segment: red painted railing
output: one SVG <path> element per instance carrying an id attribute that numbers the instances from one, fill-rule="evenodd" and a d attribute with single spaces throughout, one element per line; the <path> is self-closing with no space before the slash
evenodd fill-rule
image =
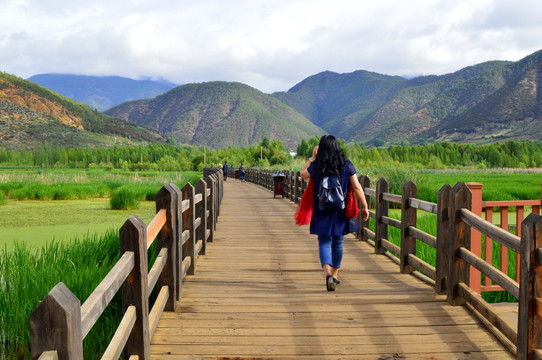
<path id="1" fill-rule="evenodd" d="M 535 200 L 499 201 L 482 201 L 482 194 L 483 185 L 478 183 L 467 183 L 468 186 L 472 193 L 472 212 L 481 217 L 485 212 L 485 218 L 488 222 L 493 223 L 494 208 L 499 208 L 496 212 L 500 214 L 500 227 L 508 232 L 511 228 L 515 228 L 517 237 L 521 237 L 521 224 L 524 219 L 525 209 L 529 207 L 533 213 L 540 214 L 540 210 L 542 206 L 542 188 L 541 191 L 541 199 Z M 470 285 L 471 289 L 479 293 L 491 291 L 503 291 L 502 287 L 492 284 L 492 280 L 486 275 L 484 275 L 483 284 L 480 283 L 480 272 L 473 267 L 470 268 Z M 482 248 L 481 233 L 474 229 L 471 232 L 471 251 L 482 258 Z M 508 275 L 508 248 L 500 244 L 500 270 Z M 484 247 L 484 258 L 486 262 L 492 263 L 493 249 L 493 243 L 492 239 L 486 236 Z M 519 282 L 519 254 L 516 253 L 515 279 Z M 509 224 L 509 208 L 515 208 L 511 210 L 516 213 L 515 224 Z"/>

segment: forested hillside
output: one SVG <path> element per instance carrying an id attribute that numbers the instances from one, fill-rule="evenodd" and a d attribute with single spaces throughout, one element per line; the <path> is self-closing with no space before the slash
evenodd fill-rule
<path id="1" fill-rule="evenodd" d="M 407 85 L 408 80 L 398 76 L 390 76 L 364 71 L 358 71 L 347 74 L 342 74 L 326 71 L 307 78 L 287 92 L 277 92 L 272 95 L 300 112 L 314 123 L 329 132 L 342 138 L 348 138 L 352 129 L 357 127 L 391 99 L 396 94 Z"/>
<path id="2" fill-rule="evenodd" d="M 105 76 L 103 77 L 95 76 L 73 75 L 67 74 L 38 74 L 27 79 L 60 94 L 92 107 L 100 111 L 104 111 L 114 106 L 130 100 L 147 98 L 151 98 L 168 91 L 177 85 L 165 81 L 137 80 L 116 76 Z"/>
<path id="3" fill-rule="evenodd" d="M 539 140 L 542 136 L 542 50 L 517 62 L 491 61 L 471 66 L 450 74 L 439 76 L 422 76 L 411 80 L 360 71 L 347 74 L 324 72 L 305 79 L 287 92 L 273 93 L 275 97 L 291 106 L 328 132 L 350 141 L 360 141 L 370 145 L 419 144 L 443 141 L 485 143 L 514 139 Z"/>
<path id="4" fill-rule="evenodd" d="M 124 103 L 105 112 L 108 114 L 154 129 L 167 136 L 175 138 L 179 143 L 186 144 L 203 145 L 213 148 L 219 148 L 233 146 L 247 146 L 260 142 L 264 137 L 281 140 L 287 148 L 294 149 L 301 139 L 324 134 L 322 130 L 293 109 L 274 98 L 244 84 L 224 82 L 211 82 L 180 86 L 153 99 L 141 100 Z"/>
<path id="5" fill-rule="evenodd" d="M 0 73 L 0 141 L 3 146 L 8 146 L 12 148 L 32 148 L 37 143 L 46 142 L 60 145 L 83 146 L 105 146 L 123 142 L 130 143 L 147 142 L 158 143 L 165 142 L 165 138 L 156 132 L 103 114 L 84 105 L 62 96 L 31 82 L 6 73 Z"/>

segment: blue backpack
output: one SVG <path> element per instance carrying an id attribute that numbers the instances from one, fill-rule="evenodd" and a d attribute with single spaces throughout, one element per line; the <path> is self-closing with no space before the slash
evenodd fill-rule
<path id="1" fill-rule="evenodd" d="M 336 176 L 324 176 L 321 181 L 320 184 L 317 197 L 318 197 L 320 211 L 325 212 L 331 212 L 343 210 L 345 209 L 346 198 L 341 186 L 340 179 Z"/>

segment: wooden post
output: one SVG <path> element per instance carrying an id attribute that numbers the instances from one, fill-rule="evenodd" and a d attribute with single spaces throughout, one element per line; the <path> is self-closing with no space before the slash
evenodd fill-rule
<path id="1" fill-rule="evenodd" d="M 482 218 L 482 193 L 483 185 L 479 183 L 469 182 L 467 184 L 472 194 L 472 212 Z M 479 257 L 483 256 L 482 255 L 481 248 L 481 233 L 475 229 L 471 229 L 471 242 L 470 244 L 472 252 Z M 470 288 L 480 294 L 482 290 L 481 287 L 481 272 L 475 268 L 471 266 L 470 271 Z"/>
<path id="2" fill-rule="evenodd" d="M 416 227 L 417 221 L 417 209 L 409 206 L 409 198 L 417 198 L 417 186 L 411 181 L 407 181 L 402 188 L 402 199 L 401 222 L 401 243 L 400 266 L 401 273 L 406 274 L 412 273 L 415 269 L 414 267 L 408 264 L 408 255 L 411 254 L 416 255 L 416 238 L 410 235 L 409 226 Z"/>
<path id="3" fill-rule="evenodd" d="M 206 252 L 206 232 L 207 228 L 206 217 L 207 204 L 206 199 L 207 187 L 207 183 L 203 179 L 199 179 L 199 180 L 196 184 L 195 190 L 197 194 L 201 194 L 202 200 L 197 204 L 195 204 L 195 218 L 199 218 L 201 220 L 199 226 L 195 230 L 195 234 L 196 244 L 198 241 L 202 241 L 202 245 L 200 255 L 204 255 Z"/>
<path id="4" fill-rule="evenodd" d="M 222 198 L 223 187 L 222 178 L 219 173 L 220 172 L 216 172 L 214 175 L 215 183 L 216 187 L 215 206 L 215 211 L 216 213 L 215 218 L 215 222 L 218 222 L 218 218 L 220 213 L 220 205 Z"/>
<path id="5" fill-rule="evenodd" d="M 448 256 L 449 262 L 447 292 L 447 301 L 452 305 L 463 305 L 466 300 L 460 297 L 458 293 L 458 284 L 461 283 L 469 284 L 469 264 L 458 256 L 458 249 L 462 247 L 470 249 L 470 227 L 460 219 L 460 209 L 465 208 L 470 210 L 472 206 L 472 194 L 468 188 L 464 183 L 459 182 L 453 187 L 451 195 L 449 249 Z"/>
<path id="6" fill-rule="evenodd" d="M 119 236 L 121 257 L 127 251 L 134 251 L 134 267 L 125 281 L 122 286 L 122 308 L 124 313 L 131 304 L 136 307 L 136 321 L 125 347 L 124 351 L 126 359 L 132 355 L 138 355 L 140 359 L 150 359 L 149 318 L 149 297 L 147 285 L 148 277 L 148 269 L 146 239 L 146 226 L 140 218 L 134 215 L 129 218 L 119 230 Z"/>
<path id="7" fill-rule="evenodd" d="M 45 296 L 38 306 L 30 316 L 31 346 L 31 353 L 32 359 L 38 359 L 43 352 L 56 349 L 59 359 L 83 359 L 83 343 L 81 327 L 81 306 L 80 301 L 61 281 Z"/>
<path id="8" fill-rule="evenodd" d="M 439 294 L 445 294 L 447 287 L 447 275 L 449 266 L 448 262 L 450 226 L 450 202 L 452 187 L 446 183 L 438 192 L 437 209 L 437 228 L 436 265 L 435 293 Z"/>
<path id="9" fill-rule="evenodd" d="M 172 183 L 173 184 L 169 184 L 175 193 L 175 207 L 174 216 L 177 230 L 175 234 L 176 257 L 175 266 L 176 288 L 177 294 L 176 301 L 180 300 L 182 291 L 182 264 L 183 257 L 181 240 L 182 234 L 182 193 L 176 184 Z M 215 174 L 219 174 L 216 171 Z M 210 175 L 213 176 L 218 176 L 216 175 Z"/>
<path id="10" fill-rule="evenodd" d="M 211 191 L 210 196 L 206 199 L 207 209 L 209 211 L 209 215 L 206 220 L 207 224 L 207 228 L 210 232 L 209 236 L 207 240 L 209 242 L 213 242 L 214 238 L 215 224 L 215 209 L 216 183 L 214 177 L 206 177 L 207 186 Z"/>
<path id="11" fill-rule="evenodd" d="M 301 176 L 301 172 L 299 171 L 298 170 L 295 174 L 295 184 L 294 195 L 295 203 L 298 204 L 301 198 L 301 196 L 299 193 L 299 189 L 301 188 L 301 184 L 299 182 L 299 177 Z"/>
<path id="12" fill-rule="evenodd" d="M 535 359 L 534 350 L 542 347 L 542 313 L 540 310 L 540 299 L 542 296 L 542 264 L 538 263 L 536 254 L 538 249 L 542 247 L 542 216 L 532 213 L 521 224 L 522 231 L 520 255 L 520 294 L 518 314 L 518 318 L 517 359 Z"/>
<path id="13" fill-rule="evenodd" d="M 389 189 L 389 185 L 386 179 L 380 178 L 376 185 L 376 201 L 375 212 L 376 216 L 375 223 L 375 253 L 382 254 L 386 252 L 386 249 L 381 246 L 381 239 L 388 239 L 388 228 L 386 224 L 382 222 L 382 216 L 388 216 L 389 212 L 389 202 L 383 199 L 382 193 L 387 193 Z"/>
<path id="14" fill-rule="evenodd" d="M 183 201 L 187 199 L 190 203 L 189 208 L 183 212 L 182 216 L 183 226 L 183 232 L 188 230 L 190 235 L 183 248 L 183 254 L 191 257 L 191 263 L 186 274 L 191 275 L 195 275 L 195 264 L 196 260 L 195 247 L 196 241 L 194 227 L 195 218 L 194 195 L 195 188 L 188 182 L 182 189 L 182 195 Z"/>
<path id="15" fill-rule="evenodd" d="M 290 189 L 290 171 L 285 171 L 284 174 L 285 174 L 284 183 L 284 194 L 287 199 L 290 199 Z"/>
<path id="16" fill-rule="evenodd" d="M 177 233 L 177 219 L 175 215 L 177 208 L 177 194 L 174 188 L 170 185 L 164 185 L 156 195 L 156 212 L 162 209 L 166 209 L 166 222 L 158 234 L 156 239 L 157 245 L 157 254 L 163 248 L 167 248 L 167 261 L 163 268 L 157 283 L 157 288 L 160 289 L 164 286 L 168 286 L 169 293 L 169 297 L 164 309 L 167 311 L 174 311 L 177 298 L 177 250 L 178 246 L 177 242 L 178 238 Z"/>
<path id="17" fill-rule="evenodd" d="M 291 196 L 290 200 L 295 203 L 296 190 L 295 188 L 296 184 L 295 182 L 296 174 L 297 173 L 292 171 L 290 174 L 290 180 L 291 192 L 290 196 Z"/>
<path id="18" fill-rule="evenodd" d="M 364 228 L 369 229 L 370 223 L 370 218 L 363 222 L 361 211 L 362 207 L 361 204 L 357 204 L 360 208 L 360 212 L 358 216 L 358 221 L 361 226 L 359 226 L 359 233 L 358 238 L 362 241 L 367 241 L 368 237 L 365 234 Z M 370 187 L 370 181 L 369 177 L 364 175 L 360 175 L 358 179 L 364 191 L 366 201 L 369 211 L 371 202 L 370 196 L 365 193 L 365 189 Z"/>

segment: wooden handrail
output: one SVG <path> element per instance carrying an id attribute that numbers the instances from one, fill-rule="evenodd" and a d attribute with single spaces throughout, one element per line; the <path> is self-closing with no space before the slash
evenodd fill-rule
<path id="1" fill-rule="evenodd" d="M 165 266 L 166 262 L 168 258 L 167 253 L 167 248 L 162 248 L 160 252 L 157 256 L 153 265 L 151 269 L 148 273 L 147 288 L 150 289 L 154 289 L 160 275 Z"/>
<path id="2" fill-rule="evenodd" d="M 388 193 L 383 193 L 382 196 L 383 199 L 394 203 L 401 204 L 401 195 L 399 195 Z"/>
<path id="3" fill-rule="evenodd" d="M 156 237 L 166 222 L 167 220 L 166 209 L 160 209 L 147 227 L 147 249 L 149 249 L 152 244 L 156 238 Z"/>
<path id="4" fill-rule="evenodd" d="M 429 213 L 437 214 L 437 204 L 422 200 L 414 198 L 409 198 L 409 203 L 408 205 L 414 208 L 425 211 Z"/>
<path id="5" fill-rule="evenodd" d="M 134 252 L 125 252 L 102 281 L 87 299 L 81 308 L 81 319 L 82 337 L 84 339 L 119 289 L 127 277 L 134 267 Z"/>
<path id="6" fill-rule="evenodd" d="M 542 204 L 542 199 L 540 200 L 515 200 L 493 201 L 484 201 L 483 200 L 482 205 L 484 208 L 489 207 L 504 207 L 527 206 L 541 206 Z"/>
<path id="7" fill-rule="evenodd" d="M 46 351 L 41 354 L 39 358 L 39 360 L 58 360 L 58 354 L 56 350 L 54 351 Z"/>
<path id="8" fill-rule="evenodd" d="M 517 299 L 519 299 L 519 287 L 518 283 L 509 277 L 507 275 L 467 249 L 463 247 L 459 247 L 457 255 L 471 265 L 475 267 L 483 273 L 486 274 L 511 294 Z"/>
<path id="9" fill-rule="evenodd" d="M 69 354 L 69 358 L 82 358 L 82 342 L 113 297 L 122 287 L 124 316 L 104 354 L 102 359 L 116 359 L 125 351 L 125 358 L 132 360 L 150 358 L 150 340 L 163 311 L 173 311 L 182 280 L 187 273 L 193 272 L 197 255 L 204 255 L 206 243 L 213 241 L 213 233 L 216 223 L 222 197 L 222 172 L 206 171 L 205 180 L 201 179 L 198 183 L 198 192 L 194 193 L 192 185 L 186 184 L 193 190 L 188 197 L 181 196 L 181 192 L 175 184 L 166 185 L 157 193 L 156 200 L 157 213 L 147 227 L 137 216 L 130 217 L 120 230 L 121 257 L 81 307 L 78 300 L 61 282 L 46 296 L 56 299 L 52 301 L 42 301 L 31 316 L 32 352 L 38 359 L 58 359 L 58 351 L 50 351 L 49 344 L 58 343 L 62 354 Z M 158 255 L 150 271 L 147 270 L 147 251 L 156 239 Z M 192 248 L 198 252 L 184 256 L 176 253 L 188 240 L 193 242 Z M 148 308 L 149 302 L 148 296 L 156 285 L 161 290 L 150 313 Z M 66 318 L 53 323 L 61 328 L 51 329 L 47 322 L 51 315 Z M 184 225 L 184 218 L 188 215 L 192 217 L 188 229 Z M 196 241 L 194 233 L 197 228 L 199 238 Z M 193 218 L 198 211 L 198 218 Z"/>
<path id="10" fill-rule="evenodd" d="M 125 345 L 128 340 L 130 334 L 135 324 L 136 318 L 136 310 L 134 306 L 129 306 L 125 312 L 117 330 L 114 335 L 109 345 L 103 355 L 101 359 L 104 360 L 117 360 L 121 355 Z"/>
<path id="11" fill-rule="evenodd" d="M 512 234 L 477 216 L 468 209 L 462 208 L 460 211 L 461 219 L 472 227 L 478 230 L 484 234 L 489 236 L 494 240 L 514 251 L 519 252 L 520 250 L 520 238 Z"/>

